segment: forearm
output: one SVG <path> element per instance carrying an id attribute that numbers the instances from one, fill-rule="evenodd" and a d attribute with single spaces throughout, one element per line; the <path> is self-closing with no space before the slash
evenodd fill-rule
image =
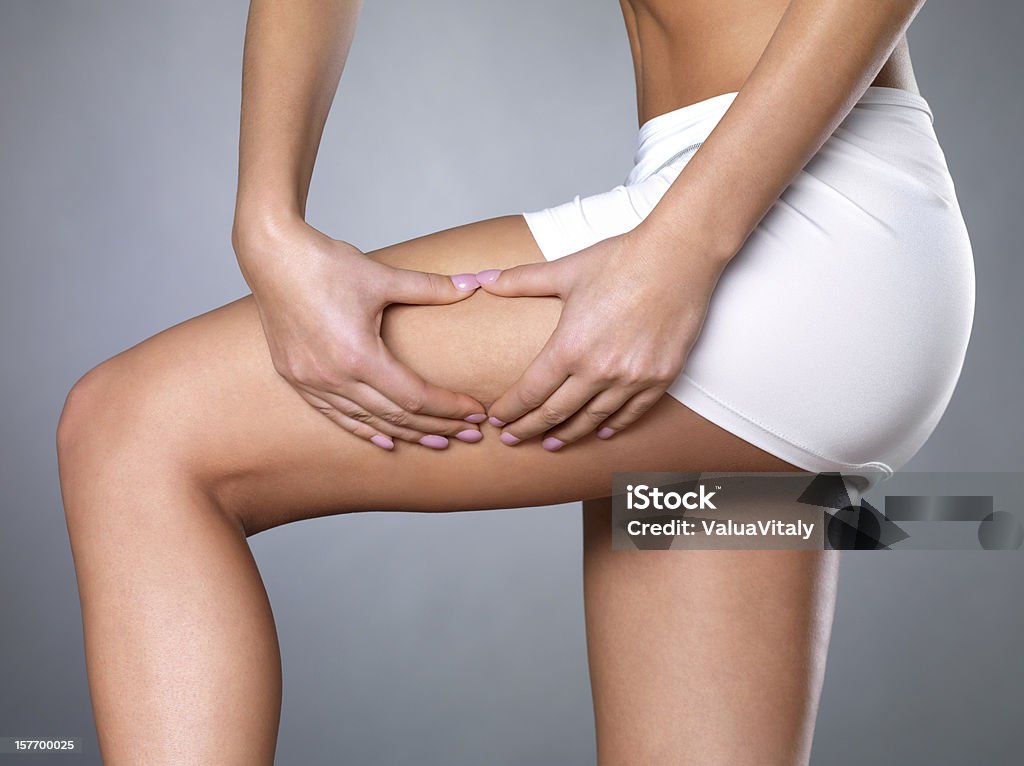
<path id="1" fill-rule="evenodd" d="M 777 198 L 833 132 L 873 80 L 925 0 L 877 0 L 873 2 L 850 2 L 846 0 L 792 0 L 761 58 L 722 119 L 642 225 L 643 233 L 667 246 L 656 250 L 671 253 L 676 243 L 690 243 L 720 265 L 733 256 Z"/>
<path id="2" fill-rule="evenodd" d="M 360 0 L 251 0 L 244 48 L 239 146 L 239 172 L 234 231 L 236 246 L 240 234 L 285 218 L 303 219 L 306 199 L 321 136 L 351 44 L 361 4 Z"/>

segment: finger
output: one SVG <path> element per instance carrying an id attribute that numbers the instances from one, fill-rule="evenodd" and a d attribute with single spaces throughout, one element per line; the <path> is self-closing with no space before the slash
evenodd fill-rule
<path id="1" fill-rule="evenodd" d="M 400 268 L 391 268 L 385 292 L 388 302 L 422 305 L 442 305 L 461 301 L 476 291 L 479 285 L 474 274 L 446 275 Z"/>
<path id="2" fill-rule="evenodd" d="M 411 414 L 419 414 L 462 421 L 469 417 L 475 419 L 467 422 L 479 422 L 486 409 L 481 403 L 463 393 L 457 393 L 429 383 L 407 366 L 398 361 L 384 345 L 383 340 L 379 340 L 379 356 L 369 369 L 373 371 L 359 380 L 379 392 L 403 410 Z"/>
<path id="3" fill-rule="evenodd" d="M 568 420 L 587 404 L 596 395 L 601 392 L 603 384 L 580 376 L 570 376 L 555 391 L 536 407 L 503 429 L 500 439 L 505 444 L 512 445 L 546 432 Z"/>
<path id="4" fill-rule="evenodd" d="M 606 420 L 621 409 L 640 389 L 635 386 L 630 387 L 618 386 L 600 392 L 575 414 L 560 426 L 551 430 L 543 441 L 543 446 L 550 451 L 556 451 L 567 444 L 574 442 L 602 427 Z"/>
<path id="5" fill-rule="evenodd" d="M 624 403 L 622 407 L 604 422 L 597 432 L 598 437 L 604 439 L 610 438 L 620 431 L 632 424 L 653 407 L 665 393 L 666 388 L 661 386 L 646 389 L 636 394 Z"/>
<path id="6" fill-rule="evenodd" d="M 569 376 L 563 365 L 557 364 L 550 353 L 543 349 L 511 387 L 494 402 L 488 410 L 489 420 L 493 425 L 501 427 L 520 418 L 543 404 L 566 380 Z"/>
<path id="7" fill-rule="evenodd" d="M 398 405 L 373 388 L 363 383 L 356 383 L 349 392 L 349 398 L 363 406 L 368 412 L 395 426 L 407 428 L 426 435 L 452 436 L 467 443 L 479 442 L 484 436 L 472 421 L 434 417 L 427 415 L 413 414 L 401 409 Z"/>
<path id="8" fill-rule="evenodd" d="M 492 294 L 509 297 L 526 296 L 556 296 L 562 294 L 564 271 L 559 261 L 522 264 L 505 270 L 491 269 L 476 273 L 476 278 L 482 288 Z"/>
<path id="9" fill-rule="evenodd" d="M 337 425 L 356 436 L 369 442 L 380 448 L 390 451 L 394 448 L 393 438 L 379 432 L 371 426 L 348 417 L 330 405 L 320 397 L 303 390 L 297 389 L 298 393 L 315 409 Z"/>
<path id="10" fill-rule="evenodd" d="M 398 440 L 414 443 L 418 443 L 434 449 L 442 449 L 448 447 L 448 440 L 444 437 L 423 432 L 404 426 L 394 424 L 380 417 L 371 411 L 360 401 L 328 391 L 319 391 L 318 394 L 332 407 L 351 419 L 363 423 L 379 432 Z"/>

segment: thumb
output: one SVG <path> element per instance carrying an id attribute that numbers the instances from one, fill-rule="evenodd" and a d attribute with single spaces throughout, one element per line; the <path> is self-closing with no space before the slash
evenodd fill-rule
<path id="1" fill-rule="evenodd" d="M 542 262 L 522 264 L 508 269 L 500 270 L 492 269 L 480 272 L 476 276 L 482 288 L 492 294 L 509 297 L 522 296 L 551 296 L 560 295 L 562 291 L 561 271 L 554 262 Z"/>
<path id="2" fill-rule="evenodd" d="M 437 305 L 448 304 L 460 301 L 473 294 L 479 286 L 473 274 L 447 275 L 393 267 L 386 289 L 386 298 L 389 302 L 424 305 Z"/>

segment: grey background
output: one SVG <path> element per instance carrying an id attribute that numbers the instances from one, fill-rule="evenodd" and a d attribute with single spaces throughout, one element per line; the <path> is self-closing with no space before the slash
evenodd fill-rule
<path id="1" fill-rule="evenodd" d="M 97 762 L 81 644 L 80 612 L 56 477 L 53 434 L 65 392 L 89 367 L 165 327 L 246 294 L 229 243 L 236 164 L 240 63 L 246 3 L 7 0 L 0 5 L 0 481 L 4 524 L 0 533 L 0 735 L 83 736 L 90 754 L 75 762 Z M 274 605 L 284 653 L 285 691 L 279 763 L 587 764 L 594 761 L 582 617 L 578 505 L 549 508 L 431 517 L 374 514 L 305 522 L 257 536 L 251 540 Z M 621 182 L 631 162 L 636 130 L 632 69 L 617 3 L 586 0 L 440 0 L 430 3 L 369 1 L 325 137 L 311 195 L 311 222 L 368 249 L 476 219 L 550 205 Z M 1021 762 L 1023 556 L 978 551 L 847 555 L 815 748 L 815 764 L 1008 764 Z M 943 422 L 908 470 L 1019 471 L 1023 446 L 1019 328 L 1024 326 L 1020 241 L 1022 9 L 1013 3 L 931 0 L 910 33 L 917 72 L 950 164 L 974 244 L 978 279 L 977 317 L 963 378 Z"/>

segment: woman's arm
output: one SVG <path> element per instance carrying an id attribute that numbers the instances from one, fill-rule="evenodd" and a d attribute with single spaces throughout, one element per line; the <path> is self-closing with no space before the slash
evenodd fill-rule
<path id="1" fill-rule="evenodd" d="M 354 35 L 362 0 L 336 0 L 330 3 L 317 0 L 253 0 L 250 5 L 243 61 L 239 156 L 239 173 L 235 225 L 236 235 L 259 231 L 278 222 L 304 218 L 306 198 L 322 133 Z"/>
<path id="2" fill-rule="evenodd" d="M 698 252 L 727 261 L 734 255 L 777 198 L 835 130 L 874 79 L 925 0 L 874 0 L 868 3 L 845 0 L 792 0 L 755 68 L 714 130 L 688 163 L 636 233 L 666 245 L 650 251 L 671 262 L 673 245 L 688 241 Z"/>
<path id="3" fill-rule="evenodd" d="M 252 290 L 276 371 L 312 406 L 345 429 L 385 449 L 393 449 L 395 437 L 433 448 L 445 448 L 449 434 L 470 442 L 480 439 L 474 424 L 483 418 L 483 406 L 473 398 L 433 386 L 395 359 L 379 336 L 382 313 L 390 303 L 447 304 L 465 299 L 479 286 L 471 275 L 446 276 L 390 267 L 372 260 L 347 243 L 332 239 L 304 223 L 306 199 L 321 136 L 353 37 L 360 6 L 359 0 L 252 0 L 244 51 L 238 189 L 232 240 L 243 275 Z"/>
<path id="4" fill-rule="evenodd" d="M 597 436 L 608 438 L 643 416 L 678 375 L 701 329 L 712 292 L 723 269 L 780 194 L 839 124 L 882 67 L 924 0 L 792 0 L 760 60 L 721 120 L 646 219 L 633 230 L 552 262 L 478 274 L 485 290 L 500 295 L 558 295 L 564 302 L 561 319 L 549 342 L 519 380 L 488 409 L 494 421 L 508 423 L 501 438 L 509 445 L 546 432 L 545 447 L 555 450 L 599 428 Z"/>

